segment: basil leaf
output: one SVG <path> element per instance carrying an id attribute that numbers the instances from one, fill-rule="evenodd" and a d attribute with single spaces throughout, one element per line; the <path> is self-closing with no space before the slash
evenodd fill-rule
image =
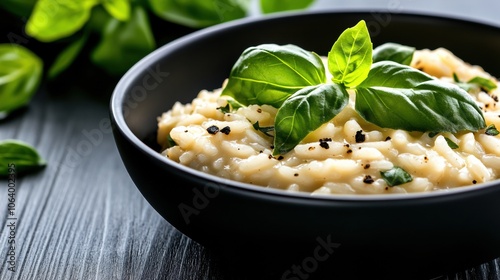
<path id="1" fill-rule="evenodd" d="M 496 83 L 489 79 L 477 76 L 466 82 L 469 84 L 475 84 L 483 88 L 488 92 L 498 87 Z"/>
<path id="2" fill-rule="evenodd" d="M 172 0 L 149 0 L 150 7 L 155 14 L 161 18 L 173 22 L 187 26 L 196 28 L 205 27 L 223 22 L 230 21 L 236 19 L 242 18 L 246 16 L 249 4 L 249 0 L 219 0 L 215 1 L 197 0 L 184 1 Z"/>
<path id="3" fill-rule="evenodd" d="M 433 77 L 425 73 L 414 68 L 390 61 L 382 61 L 373 64 L 368 76 L 357 88 L 365 88 L 381 86 L 395 88 L 412 88 L 421 83 L 434 79 Z"/>
<path id="4" fill-rule="evenodd" d="M 226 86 L 223 90 L 222 95 L 230 96 L 243 105 L 260 104 L 258 105 L 267 104 L 279 108 L 284 101 L 291 95 L 298 90 L 308 86 L 317 85 L 325 82 L 326 78 L 324 66 L 320 57 L 316 54 L 293 45 L 286 45 L 282 46 L 273 44 L 264 44 L 257 46 L 248 48 L 242 54 L 233 67 L 229 76 L 228 82 Z"/>
<path id="5" fill-rule="evenodd" d="M 62 72 L 69 67 L 76 58 L 83 48 L 86 42 L 88 37 L 88 33 L 86 33 L 78 39 L 73 42 L 57 56 L 54 62 L 51 66 L 48 71 L 48 79 L 52 79 L 58 76 Z"/>
<path id="6" fill-rule="evenodd" d="M 336 83 L 344 84 L 346 87 L 351 88 L 355 87 L 361 83 L 368 75 L 372 62 L 372 44 L 368 30 L 365 21 L 362 20 L 354 27 L 346 29 L 339 37 L 332 47 L 328 55 L 328 67 L 330 72 L 333 76 L 332 80 Z"/>
<path id="7" fill-rule="evenodd" d="M 283 11 L 296 10 L 304 9 L 311 5 L 315 0 L 282 0 L 278 1 L 274 0 L 260 0 L 260 4 L 262 12 L 265 14 Z"/>
<path id="8" fill-rule="evenodd" d="M 97 0 L 81 0 L 77 1 L 69 0 L 60 0 L 56 1 L 50 0 L 39 0 L 36 4 L 34 9 L 26 25 L 26 33 L 42 42 L 49 42 L 72 35 L 77 31 L 80 30 L 90 17 L 92 8 L 100 2 Z"/>
<path id="9" fill-rule="evenodd" d="M 452 149 L 456 149 L 459 148 L 458 144 L 457 144 L 447 137 L 444 137 L 446 142 L 447 142 L 448 146 Z"/>
<path id="10" fill-rule="evenodd" d="M 119 75 L 127 71 L 135 63 L 155 49 L 155 41 L 149 24 L 149 20 L 146 12 L 141 6 L 136 6 L 132 11 L 130 20 L 125 23 L 114 18 L 110 17 L 104 29 L 101 40 L 97 47 L 92 51 L 91 58 L 94 63 L 104 69 L 109 73 L 115 75 Z"/>
<path id="11" fill-rule="evenodd" d="M 253 124 L 253 128 L 258 131 L 260 131 L 265 134 L 265 135 L 270 137 L 274 137 L 273 135 L 268 132 L 274 132 L 274 126 L 262 127 L 260 126 L 258 120 L 257 122 Z"/>
<path id="12" fill-rule="evenodd" d="M 415 51 L 414 47 L 407 46 L 395 43 L 386 43 L 379 46 L 373 50 L 373 63 L 381 61 L 391 61 L 399 63 L 405 65 L 410 65 L 413 58 L 413 55 Z"/>
<path id="13" fill-rule="evenodd" d="M 275 134 L 273 155 L 284 154 L 291 150 L 311 132 L 332 119 L 348 104 L 349 96 L 344 86 L 337 84 L 322 84 L 320 85 L 307 87 L 298 91 L 288 98 L 279 109 L 275 118 Z"/>
<path id="14" fill-rule="evenodd" d="M 40 156 L 36 150 L 31 146 L 21 141 L 15 140 L 5 140 L 0 142 L 0 176 L 9 176 L 9 167 L 13 164 L 15 164 L 16 172 L 19 175 L 34 171 L 46 165 L 46 163 Z"/>
<path id="15" fill-rule="evenodd" d="M 485 131 L 485 134 L 492 136 L 496 136 L 496 135 L 500 134 L 500 132 L 499 132 L 494 124 L 492 124 L 488 126 Z"/>
<path id="16" fill-rule="evenodd" d="M 43 66 L 42 60 L 32 52 L 26 48 L 19 45 L 9 44 L 0 44 L 0 118 L 6 115 L 12 111 L 28 104 L 38 87 L 42 78 Z"/>
<path id="17" fill-rule="evenodd" d="M 122 21 L 126 21 L 129 20 L 131 12 L 131 6 L 129 0 L 103 0 L 102 4 L 108 13 L 112 16 L 118 20 Z"/>
<path id="18" fill-rule="evenodd" d="M 391 187 L 392 187 L 404 184 L 413 181 L 413 180 L 412 176 L 403 169 L 399 167 L 395 166 L 391 169 L 386 171 L 381 171 L 380 173 L 383 180 Z"/>
<path id="19" fill-rule="evenodd" d="M 485 122 L 481 110 L 467 92 L 453 84 L 444 82 L 430 77 L 417 70 L 397 63 L 384 61 L 375 64 L 367 79 L 356 90 L 356 100 L 355 109 L 364 119 L 381 127 L 385 128 L 402 129 L 408 131 L 456 132 L 465 130 L 474 131 L 485 127 Z M 387 76 L 395 73 L 399 73 L 400 76 Z"/>

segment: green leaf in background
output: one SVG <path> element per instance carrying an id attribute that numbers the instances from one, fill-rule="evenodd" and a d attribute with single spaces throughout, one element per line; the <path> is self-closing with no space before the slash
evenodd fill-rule
<path id="1" fill-rule="evenodd" d="M 195 28 L 206 27 L 212 25 L 245 17 L 246 16 L 249 3 L 249 0 L 192 0 L 188 1 L 184 0 L 149 0 L 149 3 L 153 12 L 158 16 L 166 20 L 176 23 Z"/>
<path id="2" fill-rule="evenodd" d="M 37 0 L 1 0 L 0 5 L 1 8 L 3 8 L 11 13 L 16 15 L 20 17 L 28 17 L 32 10 Z"/>
<path id="3" fill-rule="evenodd" d="M 380 173 L 383 180 L 391 187 L 397 186 L 406 183 L 413 181 L 413 180 L 412 176 L 403 169 L 399 167 L 396 166 L 391 169 L 386 171 L 381 171 Z"/>
<path id="4" fill-rule="evenodd" d="M 383 128 L 402 129 L 408 131 L 415 131 L 450 132 L 454 133 L 465 130 L 476 131 L 485 127 L 485 121 L 481 110 L 468 93 L 456 85 L 432 78 L 420 71 L 411 67 L 388 61 L 375 63 L 366 80 L 356 88 L 356 98 L 355 109 L 364 119 Z M 397 73 L 401 76 L 391 76 Z"/>
<path id="5" fill-rule="evenodd" d="M 0 142 L 0 176 L 7 176 L 10 174 L 9 167 L 12 167 L 12 164 L 15 164 L 15 175 L 21 175 L 25 174 L 29 172 L 35 171 L 45 166 L 46 162 L 42 159 L 38 152 L 33 147 L 28 144 L 21 141 L 15 140 L 4 140 Z"/>
<path id="6" fill-rule="evenodd" d="M 39 57 L 29 50 L 19 45 L 11 44 L 0 44 L 0 118 L 6 115 L 16 109 L 26 105 L 31 99 L 38 87 L 42 78 L 43 66 L 43 62 Z"/>
<path id="7" fill-rule="evenodd" d="M 71 0 L 39 0 L 36 5 L 26 25 L 26 33 L 40 41 L 45 42 L 51 42 L 71 35 L 82 28 L 89 18 L 90 17 L 92 8 L 99 3 L 99 0 L 81 0 L 77 1 Z"/>
<path id="8" fill-rule="evenodd" d="M 118 75 L 122 74 L 127 71 L 130 67 L 142 58 L 154 50 L 156 45 L 149 23 L 148 15 L 144 9 L 139 6 L 135 6 L 132 10 L 130 19 L 125 23 L 114 18 L 110 17 L 103 31 L 101 41 L 91 55 L 92 61 L 97 65 L 101 67 L 111 74 Z"/>
<path id="9" fill-rule="evenodd" d="M 321 84 L 321 85 L 306 87 L 296 92 L 286 100 L 278 111 L 275 120 L 275 134 L 273 155 L 284 154 L 291 150 L 304 139 L 307 135 L 335 117 L 347 104 L 349 100 L 349 96 L 344 86 L 337 84 Z"/>
<path id="10" fill-rule="evenodd" d="M 131 11 L 131 6 L 129 0 L 103 0 L 102 4 L 108 13 L 115 18 L 121 21 L 125 21 L 129 20 Z"/>
<path id="11" fill-rule="evenodd" d="M 333 77 L 333 82 L 344 84 L 346 87 L 351 88 L 355 87 L 361 83 L 368 75 L 372 62 L 372 45 L 370 37 L 365 21 L 361 20 L 354 27 L 346 29 L 339 37 L 332 47 L 331 50 L 328 54 L 328 68 Z"/>
<path id="12" fill-rule="evenodd" d="M 325 82 L 326 78 L 324 66 L 320 57 L 316 54 L 312 52 L 306 51 L 301 48 L 294 45 L 286 45 L 264 44 L 257 46 L 248 48 L 242 54 L 233 67 L 229 76 L 228 83 L 224 89 L 222 95 L 230 96 L 243 105 L 258 104 L 267 104 L 279 108 L 287 98 L 298 90 L 308 86 L 317 85 Z"/>
<path id="13" fill-rule="evenodd" d="M 271 13 L 283 11 L 296 10 L 304 9 L 310 6 L 316 0 L 260 0 L 260 4 L 262 12 L 266 14 Z"/>
<path id="14" fill-rule="evenodd" d="M 381 61 L 391 61 L 406 65 L 410 65 L 413 58 L 413 55 L 415 51 L 414 47 L 407 46 L 395 43 L 386 43 L 379 46 L 373 50 L 373 63 Z"/>
<path id="15" fill-rule="evenodd" d="M 88 37 L 88 33 L 85 34 L 73 42 L 65 49 L 59 54 L 54 62 L 51 66 L 48 71 L 48 79 L 52 79 L 58 76 L 62 72 L 67 69 L 76 58 L 81 51 L 84 46 L 86 42 Z"/>

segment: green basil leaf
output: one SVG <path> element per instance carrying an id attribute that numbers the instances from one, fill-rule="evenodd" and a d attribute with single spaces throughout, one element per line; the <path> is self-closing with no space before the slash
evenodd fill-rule
<path id="1" fill-rule="evenodd" d="M 381 171 L 380 173 L 383 180 L 391 187 L 392 187 L 404 184 L 413 181 L 413 180 L 412 176 L 403 169 L 399 167 L 396 166 L 391 169 L 386 171 Z"/>
<path id="2" fill-rule="evenodd" d="M 485 134 L 492 136 L 496 136 L 496 135 L 500 134 L 500 132 L 499 132 L 494 124 L 492 124 L 488 126 L 485 130 Z"/>
<path id="3" fill-rule="evenodd" d="M 8 168 L 15 164 L 15 170 L 17 175 L 21 175 L 29 172 L 37 170 L 46 165 L 46 163 L 41 157 L 37 151 L 31 146 L 21 141 L 15 140 L 4 140 L 0 142 L 0 176 L 8 176 L 10 173 Z"/>
<path id="4" fill-rule="evenodd" d="M 349 88 L 353 88 L 360 84 L 368 75 L 372 62 L 372 44 L 368 30 L 365 21 L 362 20 L 354 27 L 346 29 L 339 37 L 328 54 L 328 68 L 333 77 L 333 82 L 343 84 Z"/>
<path id="5" fill-rule="evenodd" d="M 356 90 L 356 110 L 364 119 L 381 127 L 386 128 L 401 129 L 409 131 L 456 132 L 465 130 L 476 131 L 486 126 L 481 110 L 467 92 L 453 84 L 434 79 L 429 76 L 429 81 L 421 71 L 397 63 L 384 61 L 375 64 L 367 79 Z M 400 73 L 402 76 L 387 76 L 387 73 Z"/>
<path id="6" fill-rule="evenodd" d="M 394 88 L 412 88 L 421 83 L 434 79 L 433 77 L 425 73 L 414 68 L 390 61 L 382 61 L 373 64 L 368 76 L 357 88 L 366 88 L 380 86 Z"/>
<path id="7" fill-rule="evenodd" d="M 77 31 L 80 30 L 90 17 L 92 8 L 99 3 L 99 0 L 81 0 L 77 1 L 69 0 L 60 0 L 56 1 L 52 0 L 39 0 L 36 5 L 26 25 L 26 33 L 42 42 L 49 42 L 72 35 Z"/>
<path id="8" fill-rule="evenodd" d="M 391 61 L 406 65 L 410 65 L 413 58 L 413 55 L 415 51 L 414 47 L 407 46 L 395 43 L 386 43 L 379 46 L 373 50 L 373 63 L 381 61 Z"/>
<path id="9" fill-rule="evenodd" d="M 448 146 L 452 149 L 456 149 L 459 148 L 458 144 L 457 144 L 447 137 L 444 137 L 446 142 L 447 142 Z"/>
<path id="10" fill-rule="evenodd" d="M 274 137 L 275 136 L 269 133 L 274 131 L 274 126 L 262 127 L 260 126 L 258 120 L 257 122 L 253 124 L 253 128 L 258 131 L 260 131 L 265 134 L 265 135 L 270 137 Z"/>
<path id="11" fill-rule="evenodd" d="M 129 20 L 131 12 L 131 6 L 129 0 L 103 0 L 102 4 L 108 13 L 112 16 L 118 20 L 122 21 L 126 21 Z"/>
<path id="12" fill-rule="evenodd" d="M 323 84 L 315 86 L 309 86 L 298 91 L 288 98 L 279 109 L 275 118 L 275 134 L 273 155 L 284 154 L 291 150 L 311 132 L 332 119 L 348 104 L 349 96 L 344 86 L 337 84 Z"/>
<path id="13" fill-rule="evenodd" d="M 315 0 L 278 0 L 280 1 L 272 0 L 260 0 L 260 4 L 262 12 L 265 14 L 283 11 L 295 10 L 299 10 L 304 9 L 310 6 Z"/>
<path id="14" fill-rule="evenodd" d="M 155 41 L 149 23 L 148 15 L 142 7 L 137 6 L 132 9 L 131 18 L 126 23 L 110 17 L 104 29 L 101 40 L 96 49 L 92 52 L 91 57 L 93 62 L 104 69 L 109 73 L 115 75 L 119 75 L 124 73 L 135 63 L 155 49 Z"/>
<path id="15" fill-rule="evenodd" d="M 54 62 L 51 66 L 48 71 L 48 78 L 53 79 L 69 67 L 76 58 L 83 48 L 86 42 L 88 37 L 88 33 L 85 34 L 73 42 L 57 56 Z"/>
<path id="16" fill-rule="evenodd" d="M 477 76 L 466 82 L 469 84 L 476 84 L 483 88 L 488 92 L 496 88 L 497 88 L 497 84 L 491 80 L 489 79 Z"/>
<path id="17" fill-rule="evenodd" d="M 43 66 L 42 60 L 32 52 L 26 48 L 19 45 L 9 44 L 0 44 L 0 117 L 6 115 L 12 111 L 28 104 L 38 87 L 42 78 Z"/>
<path id="18" fill-rule="evenodd" d="M 216 24 L 241 18 L 246 16 L 249 4 L 249 0 L 218 0 L 214 1 L 200 0 L 183 1 L 175 0 L 149 0 L 149 3 L 153 12 L 158 16 L 163 19 L 187 26 L 196 28 L 205 27 Z"/>
<path id="19" fill-rule="evenodd" d="M 298 90 L 308 86 L 317 85 L 325 82 L 326 78 L 324 66 L 320 57 L 316 54 L 293 45 L 286 45 L 282 46 L 273 44 L 265 44 L 248 48 L 242 54 L 233 67 L 229 76 L 228 82 L 221 95 L 230 96 L 243 105 L 260 104 L 258 105 L 267 104 L 279 108 L 284 101 L 292 94 Z"/>

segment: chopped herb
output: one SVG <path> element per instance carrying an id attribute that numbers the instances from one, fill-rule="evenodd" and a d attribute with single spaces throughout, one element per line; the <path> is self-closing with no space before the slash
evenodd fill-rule
<path id="1" fill-rule="evenodd" d="M 439 134 L 438 132 L 429 132 L 428 134 L 429 138 L 432 138 Z"/>
<path id="2" fill-rule="evenodd" d="M 219 132 L 219 128 L 217 126 L 213 125 L 207 128 L 207 132 L 210 134 L 214 134 L 213 135 Z"/>
<path id="3" fill-rule="evenodd" d="M 219 110 L 223 113 L 225 113 L 223 114 L 229 113 L 231 112 L 231 108 L 228 102 L 226 105 L 227 106 L 222 107 L 218 107 L 217 110 Z"/>
<path id="4" fill-rule="evenodd" d="M 485 134 L 492 136 L 495 136 L 499 134 L 500 133 L 496 128 L 494 124 L 492 124 L 488 126 L 485 131 Z"/>
<path id="5" fill-rule="evenodd" d="M 457 144 L 450 139 L 446 137 L 445 138 L 445 139 L 448 145 L 451 149 L 455 149 L 459 148 L 458 144 Z"/>
<path id="6" fill-rule="evenodd" d="M 273 137 L 273 135 L 268 132 L 270 132 L 274 131 L 274 126 L 262 127 L 259 125 L 259 121 L 257 121 L 257 122 L 253 124 L 253 128 L 258 131 L 260 131 L 266 135 L 266 136 Z"/>
<path id="7" fill-rule="evenodd" d="M 391 187 L 396 186 L 410 182 L 413 180 L 412 176 L 403 169 L 399 167 L 396 166 L 391 169 L 386 171 L 381 171 L 380 173 L 383 180 Z"/>
<path id="8" fill-rule="evenodd" d="M 177 144 L 172 138 L 170 134 L 168 134 L 167 141 L 168 147 L 173 147 L 177 145 Z"/>

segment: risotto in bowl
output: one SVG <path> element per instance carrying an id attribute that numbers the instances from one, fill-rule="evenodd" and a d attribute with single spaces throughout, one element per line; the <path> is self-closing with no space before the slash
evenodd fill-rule
<path id="1" fill-rule="evenodd" d="M 250 263 L 261 268 L 271 268 L 280 279 L 294 279 L 293 264 L 312 264 L 303 260 L 314 259 L 315 267 L 328 268 L 328 275 L 354 275 L 353 267 L 365 266 L 371 273 L 401 276 L 432 276 L 478 264 L 500 256 L 500 203 L 500 140 L 497 129 L 500 125 L 497 78 L 500 74 L 500 57 L 496 53 L 500 46 L 500 28 L 456 19 L 405 14 L 391 14 L 389 25 L 376 13 L 317 12 L 282 15 L 238 21 L 202 30 L 168 44 L 141 60 L 119 82 L 111 99 L 111 115 L 117 147 L 130 176 L 149 203 L 172 225 L 190 238 L 236 263 Z M 311 257 L 318 247 L 323 250 L 320 260 Z"/>

